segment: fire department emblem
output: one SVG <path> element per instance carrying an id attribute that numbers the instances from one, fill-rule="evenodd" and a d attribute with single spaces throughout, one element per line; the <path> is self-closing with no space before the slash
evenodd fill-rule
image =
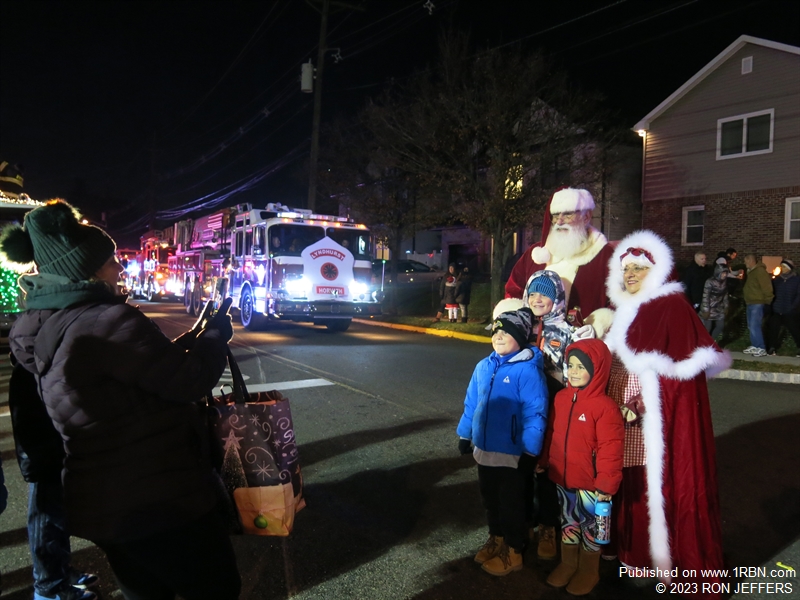
<path id="1" fill-rule="evenodd" d="M 329 281 L 333 281 L 337 279 L 339 272 L 337 266 L 328 262 L 321 265 L 320 272 L 323 278 Z"/>

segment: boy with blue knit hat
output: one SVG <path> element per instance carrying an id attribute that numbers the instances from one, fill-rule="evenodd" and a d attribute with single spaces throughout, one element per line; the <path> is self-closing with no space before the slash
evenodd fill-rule
<path id="1" fill-rule="evenodd" d="M 556 272 L 549 270 L 542 270 L 533 274 L 528 280 L 523 300 L 538 320 L 537 343 L 544 356 L 544 367 L 548 392 L 550 409 L 556 394 L 566 385 L 566 369 L 565 352 L 568 345 L 578 339 L 595 337 L 592 325 L 585 325 L 577 329 L 571 324 L 566 314 L 566 294 L 561 278 Z M 533 521 L 534 506 L 538 506 L 537 516 L 539 538 L 537 552 L 539 558 L 551 560 L 557 556 L 556 529 L 560 521 L 560 512 L 556 489 L 541 469 L 537 468 L 536 486 L 530 481 L 526 490 L 528 518 Z"/>
<path id="2" fill-rule="evenodd" d="M 492 324 L 492 343 L 494 351 L 476 366 L 467 390 L 463 413 L 456 431 L 460 438 L 458 446 L 462 454 L 469 453 L 474 443 L 473 455 L 478 465 L 478 480 L 489 527 L 489 538 L 474 558 L 485 571 L 498 577 L 522 569 L 522 554 L 526 539 L 524 484 L 535 469 L 536 457 L 541 453 L 546 425 L 548 403 L 541 352 L 529 344 L 534 314 L 517 299 L 507 299 L 500 302 Z"/>

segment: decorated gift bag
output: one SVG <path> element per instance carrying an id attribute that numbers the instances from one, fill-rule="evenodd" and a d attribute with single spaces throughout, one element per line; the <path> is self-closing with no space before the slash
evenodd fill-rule
<path id="1" fill-rule="evenodd" d="M 295 513 L 305 506 L 302 491 L 302 479 L 290 408 L 288 399 L 277 391 L 248 393 L 239 367 L 229 350 L 228 358 L 233 380 L 233 392 L 227 396 L 215 397 L 209 404 L 209 425 L 217 463 L 224 485 L 234 501 L 243 533 L 259 535 L 286 536 L 292 531 Z"/>

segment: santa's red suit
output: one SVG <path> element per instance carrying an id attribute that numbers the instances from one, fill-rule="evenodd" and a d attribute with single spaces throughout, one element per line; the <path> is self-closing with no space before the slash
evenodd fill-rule
<path id="1" fill-rule="evenodd" d="M 536 272 L 546 268 L 556 272 L 561 277 L 567 296 L 567 311 L 575 310 L 575 325 L 582 325 L 589 315 L 597 310 L 608 306 L 605 284 L 607 278 L 609 261 L 613 252 L 613 248 L 602 233 L 590 225 L 588 240 L 577 254 L 567 257 L 554 256 L 544 247 L 551 228 L 551 212 L 594 210 L 595 205 L 591 195 L 585 190 L 566 188 L 556 192 L 551 199 L 545 212 L 543 225 L 542 240 L 530 246 L 517 261 L 505 286 L 505 294 L 507 298 L 523 298 L 528 279 Z M 603 327 L 596 327 L 602 334 Z"/>
<path id="2" fill-rule="evenodd" d="M 697 584 L 697 597 L 701 597 L 702 583 L 714 583 L 714 578 L 700 576 L 701 569 L 723 569 L 720 511 L 716 471 L 714 438 L 706 379 L 731 366 L 730 356 L 716 345 L 689 304 L 680 283 L 672 281 L 673 263 L 671 252 L 665 242 L 651 231 L 640 231 L 623 238 L 614 252 L 607 284 L 609 297 L 615 309 L 613 324 L 604 341 L 628 371 L 638 376 L 645 412 L 642 418 L 645 467 L 623 468 L 623 482 L 615 509 L 616 541 L 620 560 L 630 566 L 669 570 L 677 567 L 677 581 Z M 626 255 L 638 255 L 640 265 L 650 266 L 638 292 L 631 294 L 624 287 L 621 259 Z M 699 575 L 694 578 L 684 578 L 682 572 L 693 568 Z"/>

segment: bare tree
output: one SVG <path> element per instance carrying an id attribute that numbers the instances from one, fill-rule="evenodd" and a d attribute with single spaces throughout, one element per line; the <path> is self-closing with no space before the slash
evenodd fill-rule
<path id="1" fill-rule="evenodd" d="M 524 54 L 521 50 L 496 50 L 470 55 L 467 34 L 443 35 L 437 67 L 415 76 L 405 88 L 401 98 L 390 97 L 367 107 L 363 119 L 373 133 L 381 155 L 399 171 L 416 176 L 420 190 L 430 195 L 449 198 L 451 216 L 492 239 L 491 271 L 493 304 L 503 297 L 502 269 L 511 252 L 512 235 L 542 211 L 554 189 L 565 184 L 591 185 L 605 141 L 599 133 L 600 116 L 596 97 L 575 89 L 564 74 L 555 70 L 541 53 Z"/>

